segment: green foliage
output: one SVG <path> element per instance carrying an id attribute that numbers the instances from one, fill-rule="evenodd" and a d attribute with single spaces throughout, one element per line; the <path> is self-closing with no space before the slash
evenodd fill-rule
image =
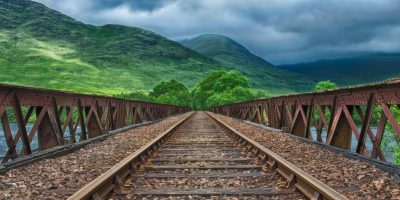
<path id="1" fill-rule="evenodd" d="M 192 91 L 193 107 L 195 109 L 205 109 L 213 106 L 236 102 L 243 101 L 256 98 L 256 95 L 250 90 L 249 85 L 249 79 L 245 76 L 236 71 L 214 71 L 203 78 L 196 86 Z"/>
<path id="2" fill-rule="evenodd" d="M 214 91 L 218 93 L 222 93 L 226 91 L 231 90 L 237 87 L 249 88 L 249 79 L 245 76 L 240 74 L 236 71 L 228 71 L 230 72 L 223 73 L 215 82 L 213 87 Z"/>
<path id="3" fill-rule="evenodd" d="M 156 85 L 153 88 L 148 95 L 140 91 L 136 91 L 129 93 L 122 93 L 115 96 L 127 99 L 150 101 L 155 102 L 176 105 L 191 107 L 195 109 L 203 109 L 219 105 L 259 98 L 264 98 L 267 96 L 265 92 L 260 90 L 253 92 L 249 87 L 249 79 L 245 76 L 236 71 L 214 71 L 203 78 L 191 92 L 181 83 L 173 79 L 169 81 L 163 81 Z"/>
<path id="4" fill-rule="evenodd" d="M 205 109 L 214 106 L 260 98 L 266 98 L 267 96 L 266 92 L 262 90 L 258 90 L 252 91 L 249 87 L 249 79 L 245 76 L 236 71 L 215 71 L 205 76 L 196 86 L 191 92 L 188 89 L 185 85 L 173 79 L 169 81 L 163 81 L 156 85 L 153 88 L 148 95 L 141 91 L 136 91 L 129 93 L 123 93 L 114 96 L 127 99 L 147 101 L 162 103 L 176 105 L 191 107 L 194 109 Z"/>
<path id="5" fill-rule="evenodd" d="M 188 89 L 181 83 L 173 79 L 169 81 L 163 81 L 155 86 L 149 94 L 149 96 L 151 96 L 157 98 L 162 95 L 168 93 L 173 92 L 184 91 L 188 91 Z"/>
<path id="6" fill-rule="evenodd" d="M 397 135 L 392 126 L 388 123 L 386 126 L 386 130 L 384 135 L 382 139 L 381 148 L 385 148 L 390 150 L 393 153 L 394 161 L 395 164 L 400 165 L 400 139 Z M 400 123 L 400 109 L 396 106 L 392 106 L 390 109 L 394 116 L 398 123 L 399 121 Z"/>
<path id="7" fill-rule="evenodd" d="M 244 88 L 244 87 L 239 86 L 231 89 L 228 89 L 219 93 L 217 92 L 211 96 L 206 100 L 206 103 L 207 107 L 211 107 L 226 104 L 254 99 L 255 95 L 248 88 Z"/>
<path id="8" fill-rule="evenodd" d="M 175 79 L 192 88 L 206 73 L 220 69 L 229 69 L 221 64 L 207 58 L 200 54 L 150 31 L 138 28 L 114 25 L 95 26 L 84 24 L 60 13 L 49 9 L 37 2 L 25 1 L 5 1 L 0 4 L 0 79 L 2 83 L 40 87 L 44 88 L 59 89 L 83 93 L 110 95 L 125 93 L 135 90 L 150 90 L 154 85 L 163 80 Z"/>
<path id="9" fill-rule="evenodd" d="M 400 165 L 400 145 L 398 144 L 394 146 L 392 150 L 394 159 L 394 163 L 398 165 Z"/>
<path id="10" fill-rule="evenodd" d="M 113 96 L 121 98 L 144 101 L 161 103 L 175 105 L 190 107 L 191 105 L 191 96 L 189 91 L 183 84 L 173 79 L 169 81 L 163 81 L 155 86 L 148 95 L 142 91 L 135 91 L 128 93 L 123 93 Z"/>
<path id="11" fill-rule="evenodd" d="M 160 95 L 156 100 L 157 102 L 162 103 L 176 105 L 190 107 L 191 101 L 190 91 L 173 91 L 168 93 Z"/>
<path id="12" fill-rule="evenodd" d="M 154 101 L 154 99 L 146 94 L 145 92 L 141 91 L 135 91 L 127 93 L 124 92 L 113 96 L 115 97 L 119 97 L 119 98 L 135 100 L 142 101 L 146 101 L 150 102 Z"/>
<path id="13" fill-rule="evenodd" d="M 333 90 L 337 88 L 336 83 L 333 82 L 329 80 L 325 80 L 327 81 L 321 81 L 316 84 L 315 89 L 316 91 L 320 91 Z"/>
<path id="14" fill-rule="evenodd" d="M 155 99 L 156 102 L 170 104 L 184 106 L 190 107 L 191 101 L 191 96 L 189 90 L 181 83 L 177 81 L 173 79 L 169 81 L 164 81 L 156 85 L 153 89 L 149 94 L 151 98 Z"/>
<path id="15" fill-rule="evenodd" d="M 255 99 L 265 99 L 271 97 L 265 92 L 267 91 L 259 90 L 255 90 L 254 93 Z"/>

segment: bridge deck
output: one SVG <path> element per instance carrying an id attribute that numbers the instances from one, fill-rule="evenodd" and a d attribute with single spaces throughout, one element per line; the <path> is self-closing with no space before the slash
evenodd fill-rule
<path id="1" fill-rule="evenodd" d="M 9 199 L 22 198 L 40 199 L 46 197 L 62 199 L 69 196 L 107 170 L 131 153 L 135 151 L 173 124 L 185 116 L 171 117 L 159 123 L 129 130 L 124 133 L 113 136 L 103 141 L 96 142 L 74 152 L 54 158 L 42 160 L 23 167 L 10 170 L 0 175 L 0 199 L 9 198 Z M 393 199 L 400 198 L 399 180 L 392 171 L 385 171 L 381 168 L 389 168 L 373 162 L 349 157 L 328 148 L 323 148 L 319 145 L 313 144 L 288 135 L 265 129 L 228 117 L 213 114 L 214 116 L 275 152 L 290 162 L 329 186 L 344 194 L 351 199 Z M 186 151 L 177 152 L 165 151 L 166 155 L 177 153 L 184 155 L 193 153 Z M 228 149 L 225 155 L 235 157 L 238 153 L 232 154 Z M 177 142 L 172 148 L 181 148 Z M 241 176 L 244 174 L 232 174 L 232 176 Z M 203 149 L 201 144 L 194 144 Z M 146 176 L 155 176 L 153 173 Z M 231 148 L 222 146 L 219 148 Z"/>

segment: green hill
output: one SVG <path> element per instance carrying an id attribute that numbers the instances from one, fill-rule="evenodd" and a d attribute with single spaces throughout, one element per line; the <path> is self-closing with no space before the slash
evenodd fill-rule
<path id="1" fill-rule="evenodd" d="M 114 94 L 123 91 L 131 91 L 135 89 L 148 90 L 161 81 L 173 78 L 191 87 L 204 75 L 212 70 L 225 69 L 221 64 L 181 45 L 152 32 L 144 29 L 115 25 L 93 26 L 82 23 L 60 13 L 50 9 L 39 3 L 26 0 L 0 0 L 0 81 L 4 83 L 70 90 L 80 92 L 104 94 Z"/>
<path id="2" fill-rule="evenodd" d="M 329 80 L 336 82 L 339 86 L 347 86 L 357 84 L 362 84 L 381 81 L 389 78 L 400 77 L 400 53 L 376 53 L 372 54 L 338 59 L 324 60 L 320 60 L 313 62 L 278 66 L 280 68 L 303 74 L 313 79 L 314 81 Z"/>
<path id="3" fill-rule="evenodd" d="M 312 82 L 295 74 L 273 68 L 271 64 L 247 51 L 244 47 L 230 39 L 222 37 L 217 38 L 225 40 L 206 42 L 201 47 L 211 53 L 206 53 L 200 49 L 200 53 L 150 31 L 138 28 L 118 25 L 112 25 L 96 26 L 85 24 L 51 9 L 39 3 L 27 0 L 0 0 L 0 82 L 13 84 L 100 94 L 115 94 L 137 90 L 148 90 L 161 81 L 175 79 L 185 84 L 188 88 L 192 88 L 204 75 L 214 70 L 236 68 L 250 77 L 254 87 L 268 90 L 272 95 L 296 92 L 311 89 Z"/>
<path id="4" fill-rule="evenodd" d="M 266 89 L 273 94 L 278 94 L 289 93 L 295 91 L 308 91 L 312 89 L 315 84 L 303 75 L 284 70 L 279 69 L 260 57 L 253 54 L 243 46 L 229 37 L 213 34 L 205 34 L 194 38 L 181 41 L 182 44 L 206 56 L 214 59 L 229 67 L 237 69 L 252 78 L 251 82 L 253 87 Z"/>

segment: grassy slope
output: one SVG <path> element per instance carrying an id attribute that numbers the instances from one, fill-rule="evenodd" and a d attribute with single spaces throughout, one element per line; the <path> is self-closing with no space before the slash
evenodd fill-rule
<path id="1" fill-rule="evenodd" d="M 191 89 L 205 74 L 218 69 L 238 69 L 250 77 L 255 88 L 266 89 L 273 95 L 305 91 L 312 88 L 312 82 L 298 75 L 274 68 L 264 60 L 252 54 L 239 44 L 226 38 L 221 40 L 204 43 L 203 49 L 207 47 L 206 51 L 211 53 L 205 56 L 150 31 L 138 28 L 115 25 L 95 26 L 84 24 L 38 3 L 26 0 L 0 0 L 0 82 L 89 93 L 106 94 L 114 94 L 136 90 L 148 90 L 161 81 L 173 78 L 183 83 Z M 205 57 L 210 55 L 213 59 Z"/>
<path id="2" fill-rule="evenodd" d="M 218 69 L 227 69 L 220 64 L 177 43 L 149 31 L 137 28 L 115 25 L 95 26 L 84 24 L 35 2 L 24 0 L 0 0 L 0 81 L 6 83 L 67 90 L 81 92 L 103 94 L 113 94 L 135 89 L 148 90 L 162 80 L 174 78 L 191 87 L 206 73 Z"/>
<path id="3" fill-rule="evenodd" d="M 381 81 L 386 79 L 400 76 L 400 53 L 394 54 L 396 53 L 391 54 L 377 53 L 378 54 L 373 54 L 348 58 L 325 60 L 321 60 L 313 62 L 278 66 L 281 68 L 289 70 L 309 76 L 316 81 L 325 80 L 331 80 L 342 86 L 345 86 L 357 84 L 362 84 Z"/>
<path id="4" fill-rule="evenodd" d="M 213 34 L 205 34 L 192 39 L 185 40 L 180 43 L 208 57 L 210 57 L 220 62 L 229 67 L 238 69 L 251 77 L 253 87 L 258 88 L 266 89 L 274 95 L 288 93 L 295 91 L 299 92 L 302 91 L 308 91 L 312 89 L 315 83 L 304 77 L 304 75 L 298 74 L 288 71 L 278 69 L 263 59 L 251 53 L 247 49 L 237 42 L 227 37 Z"/>

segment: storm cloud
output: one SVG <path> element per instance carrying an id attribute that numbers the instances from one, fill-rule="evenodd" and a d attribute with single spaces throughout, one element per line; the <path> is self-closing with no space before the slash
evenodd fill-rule
<path id="1" fill-rule="evenodd" d="M 249 50 L 275 64 L 301 62 L 324 58 L 342 57 L 374 52 L 400 52 L 400 0 L 284 0 L 180 0 L 50 0 L 36 0 L 52 8 L 86 23 L 98 25 L 109 24 L 120 24 L 148 29 L 174 40 L 179 40 L 194 37 L 201 34 L 210 33 L 225 35 L 234 39 L 246 46 Z"/>

